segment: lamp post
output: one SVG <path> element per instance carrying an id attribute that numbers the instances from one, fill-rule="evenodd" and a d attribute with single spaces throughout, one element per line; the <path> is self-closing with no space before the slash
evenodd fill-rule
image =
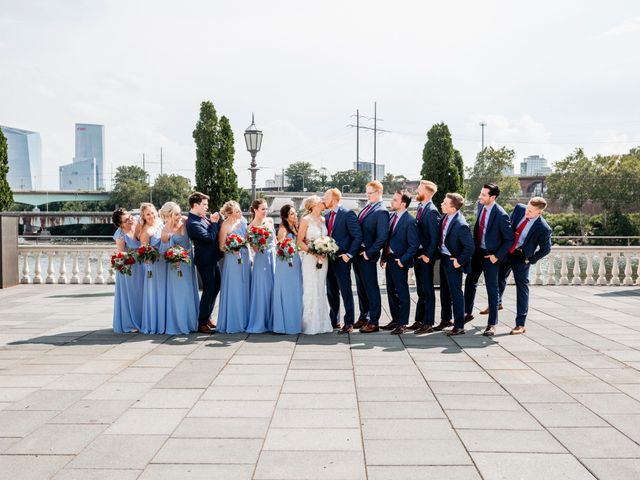
<path id="1" fill-rule="evenodd" d="M 252 191 L 252 201 L 256 199 L 256 173 L 259 169 L 257 166 L 255 159 L 257 154 L 260 150 L 263 135 L 262 131 L 258 130 L 255 125 L 254 115 L 252 112 L 252 123 L 245 131 L 244 135 L 247 149 L 251 155 L 252 159 L 250 169 L 251 173 Z"/>

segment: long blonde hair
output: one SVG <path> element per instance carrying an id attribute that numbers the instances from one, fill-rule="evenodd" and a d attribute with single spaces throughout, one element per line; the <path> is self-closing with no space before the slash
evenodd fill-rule
<path id="1" fill-rule="evenodd" d="M 220 211 L 225 218 L 229 217 L 233 212 L 235 210 L 237 210 L 242 211 L 240 206 L 238 202 L 234 201 L 227 201 L 222 207 Z"/>
<path id="2" fill-rule="evenodd" d="M 156 213 L 156 217 L 158 217 L 158 212 L 155 206 L 151 203 L 147 202 L 143 202 L 140 206 L 140 213 L 141 227 L 144 227 L 146 224 L 145 215 L 146 210 L 151 210 Z"/>
<path id="3" fill-rule="evenodd" d="M 163 204 L 159 212 L 161 220 L 165 223 L 167 223 L 171 216 L 176 210 L 176 209 L 180 209 L 179 205 L 174 202 L 170 201 Z"/>
<path id="4" fill-rule="evenodd" d="M 316 205 L 322 202 L 322 200 L 319 196 L 315 195 L 306 198 L 303 203 L 303 207 L 306 212 L 307 213 L 311 213 L 311 212 Z"/>

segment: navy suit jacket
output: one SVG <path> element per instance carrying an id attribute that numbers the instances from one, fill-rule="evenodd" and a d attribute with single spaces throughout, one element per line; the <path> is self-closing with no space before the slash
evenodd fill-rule
<path id="1" fill-rule="evenodd" d="M 551 239 L 552 229 L 541 215 L 531 227 L 521 248 L 529 263 L 533 264 L 547 255 L 548 255 L 551 249 Z M 511 216 L 511 223 L 514 233 L 517 228 L 518 224 L 523 220 L 526 209 L 526 205 L 522 204 L 517 204 Z"/>
<path id="2" fill-rule="evenodd" d="M 389 220 L 389 213 L 381 201 L 376 206 L 371 208 L 361 220 L 360 225 L 362 236 L 362 248 L 369 260 L 375 262 L 379 259 L 381 250 L 384 246 L 388 238 Z"/>
<path id="3" fill-rule="evenodd" d="M 338 206 L 334 220 L 331 235 L 338 245 L 339 250 L 337 253 L 338 256 L 346 253 L 352 257 L 355 257 L 362 242 L 362 234 L 355 213 L 340 206 Z M 328 229 L 331 212 L 328 212 L 325 216 L 326 224 Z"/>
<path id="4" fill-rule="evenodd" d="M 194 264 L 201 266 L 214 265 L 220 260 L 222 252 L 219 251 L 218 234 L 220 230 L 220 223 L 208 222 L 204 219 L 190 212 L 189 213 L 186 227 L 189 238 L 192 240 L 195 248 L 194 259 Z"/>
<path id="5" fill-rule="evenodd" d="M 451 224 L 447 229 L 444 244 L 451 254 L 451 257 L 456 258 L 461 267 L 463 272 L 469 273 L 471 269 L 471 262 L 475 247 L 470 228 L 461 212 L 460 212 L 451 220 Z M 441 216 L 439 228 L 441 233 L 442 229 L 442 224 L 446 215 Z"/>
<path id="6" fill-rule="evenodd" d="M 416 257 L 423 255 L 427 256 L 430 260 L 435 258 L 440 237 L 440 214 L 431 201 L 428 205 L 424 207 L 419 221 L 416 219 L 420 244 Z"/>
<path id="7" fill-rule="evenodd" d="M 505 258 L 514 241 L 514 232 L 511 226 L 509 216 L 501 206 L 495 203 L 488 218 L 485 219 L 485 244 L 487 252 L 494 255 L 500 260 Z M 481 244 L 478 238 L 479 232 L 479 226 L 482 210 L 484 206 L 478 203 L 476 221 L 474 227 L 474 238 L 478 239 L 477 244 Z"/>
<path id="8" fill-rule="evenodd" d="M 405 213 L 400 217 L 395 226 L 394 230 L 390 234 L 389 242 L 394 257 L 399 259 L 405 268 L 413 266 L 413 260 L 419 245 L 419 241 L 416 223 L 414 217 L 406 210 Z M 393 218 L 391 214 L 387 221 L 387 228 L 390 228 L 390 219 Z M 383 254 L 383 258 L 385 262 L 392 261 Z"/>

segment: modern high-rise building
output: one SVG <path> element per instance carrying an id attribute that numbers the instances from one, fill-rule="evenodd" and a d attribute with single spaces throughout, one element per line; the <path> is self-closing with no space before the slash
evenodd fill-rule
<path id="1" fill-rule="evenodd" d="M 548 165 L 548 161 L 543 156 L 535 155 L 530 155 L 532 156 L 525 157 L 520 164 L 520 176 L 544 176 L 552 173 L 552 169 Z"/>
<path id="2" fill-rule="evenodd" d="M 92 124 L 75 124 L 75 155 L 72 163 L 60 167 L 60 190 L 102 190 L 106 189 L 105 174 L 104 147 L 104 126 Z"/>
<path id="3" fill-rule="evenodd" d="M 363 171 L 368 172 L 370 176 L 370 180 L 373 179 L 374 166 L 373 162 L 366 162 L 360 161 L 357 165 L 355 161 L 353 164 L 353 169 L 359 171 Z M 376 172 L 375 179 L 380 181 L 384 178 L 385 172 L 385 165 L 377 163 L 376 166 Z"/>
<path id="4" fill-rule="evenodd" d="M 40 133 L 4 126 L 0 127 L 7 140 L 9 171 L 7 177 L 11 189 L 15 191 L 22 190 L 40 190 L 43 183 L 42 174 L 41 141 Z"/>

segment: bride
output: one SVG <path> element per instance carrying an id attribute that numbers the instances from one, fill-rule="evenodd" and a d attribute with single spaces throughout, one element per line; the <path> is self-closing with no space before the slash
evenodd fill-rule
<path id="1" fill-rule="evenodd" d="M 317 196 L 311 196 L 304 200 L 304 208 L 307 213 L 301 220 L 297 242 L 302 260 L 303 292 L 302 334 L 314 334 L 332 332 L 333 330 L 330 320 L 326 290 L 327 263 L 328 259 L 308 253 L 308 244 L 319 237 L 328 235 L 324 219 L 321 214 L 324 208 L 321 198 Z M 322 268 L 316 268 L 316 263 L 321 263 Z"/>

